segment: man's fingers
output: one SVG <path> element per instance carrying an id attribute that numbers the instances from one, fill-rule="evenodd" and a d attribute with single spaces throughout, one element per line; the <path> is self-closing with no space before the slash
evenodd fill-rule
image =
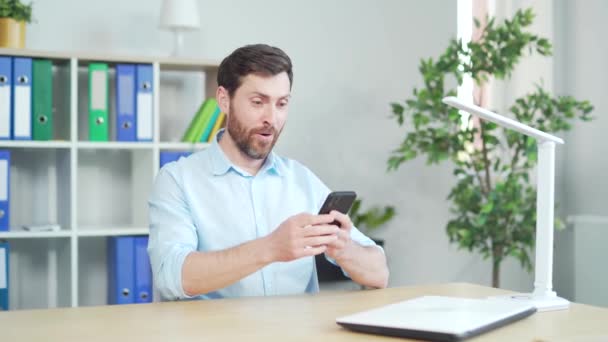
<path id="1" fill-rule="evenodd" d="M 329 215 L 333 216 L 335 220 L 339 222 L 342 229 L 346 229 L 348 230 L 352 227 L 352 223 L 348 215 L 347 215 L 335 210 L 331 211 Z"/>
<path id="2" fill-rule="evenodd" d="M 317 225 L 321 225 L 330 223 L 334 220 L 334 216 L 330 214 L 314 215 L 309 214 L 307 215 L 303 215 L 298 217 L 300 221 L 298 222 L 302 225 L 300 226 Z"/>
<path id="3" fill-rule="evenodd" d="M 333 249 L 338 250 L 344 247 L 345 245 L 344 241 L 340 239 L 336 239 L 336 240 L 327 244 L 328 249 Z"/>
<path id="4" fill-rule="evenodd" d="M 302 255 L 303 257 L 308 256 L 316 256 L 316 255 L 324 253 L 327 249 L 327 247 L 323 245 L 321 246 L 305 248 L 303 249 L 303 253 Z"/>
<path id="5" fill-rule="evenodd" d="M 348 236 L 349 232 L 345 231 L 346 230 L 339 229 L 338 233 L 336 234 L 337 238 L 336 240 L 327 244 L 328 250 L 335 249 L 339 249 L 344 248 L 345 244 L 345 242 L 348 238 Z"/>
<path id="6" fill-rule="evenodd" d="M 337 234 L 339 233 L 340 229 L 334 225 L 331 225 L 325 224 L 323 225 L 309 226 L 304 228 L 303 236 L 306 237 L 317 236 Z"/>
<path id="7" fill-rule="evenodd" d="M 315 246 L 326 245 L 332 243 L 338 239 L 336 235 L 323 235 L 325 236 L 320 236 L 310 237 L 303 239 L 303 245 L 306 246 Z"/>

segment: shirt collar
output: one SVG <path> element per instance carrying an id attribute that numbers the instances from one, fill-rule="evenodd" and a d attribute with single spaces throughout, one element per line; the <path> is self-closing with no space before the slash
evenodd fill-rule
<path id="1" fill-rule="evenodd" d="M 231 169 L 243 176 L 247 177 L 252 175 L 250 175 L 239 167 L 231 162 L 219 145 L 219 141 L 226 129 L 221 129 L 212 141 L 210 148 L 209 146 L 213 174 L 217 176 L 223 175 L 230 171 Z M 283 175 L 282 165 L 279 157 L 275 153 L 271 151 L 264 162 L 259 172 L 260 173 L 264 173 L 275 174 L 279 176 Z"/>

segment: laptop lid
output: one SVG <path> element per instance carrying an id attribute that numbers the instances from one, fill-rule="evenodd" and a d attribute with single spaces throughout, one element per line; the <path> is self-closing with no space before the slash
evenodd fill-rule
<path id="1" fill-rule="evenodd" d="M 342 317 L 336 319 L 337 324 L 352 330 L 370 333 L 435 341 L 459 341 L 502 326 L 526 317 L 536 312 L 536 308 L 530 304 L 514 301 L 435 296 L 425 296 L 392 304 Z"/>

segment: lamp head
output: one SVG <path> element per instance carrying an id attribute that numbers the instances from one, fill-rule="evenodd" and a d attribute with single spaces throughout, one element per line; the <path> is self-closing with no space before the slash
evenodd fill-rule
<path id="1" fill-rule="evenodd" d="M 160 26 L 163 28 L 173 30 L 194 30 L 200 28 L 200 21 L 197 0 L 163 0 L 161 8 L 160 19 Z"/>
<path id="2" fill-rule="evenodd" d="M 451 96 L 443 98 L 442 102 L 446 104 L 492 122 L 500 126 L 517 131 L 525 135 L 535 138 L 540 142 L 549 141 L 559 144 L 564 144 L 564 140 L 555 136 L 544 132 L 507 117 L 498 114 L 481 107 L 462 101 L 455 97 Z"/>

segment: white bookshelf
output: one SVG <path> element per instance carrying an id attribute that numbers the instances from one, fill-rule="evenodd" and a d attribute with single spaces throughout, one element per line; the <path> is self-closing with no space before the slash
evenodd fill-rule
<path id="1" fill-rule="evenodd" d="M 162 151 L 196 151 L 209 147 L 206 143 L 191 144 L 179 142 L 193 115 L 206 97 L 214 95 L 219 62 L 200 59 L 177 59 L 162 57 L 113 56 L 102 53 L 73 53 L 4 49 L 0 49 L 0 56 L 21 56 L 53 60 L 54 75 L 54 141 L 0 141 L 0 149 L 11 151 L 10 217 L 12 230 L 0 233 L 0 240 L 9 240 L 10 246 L 10 310 L 106 304 L 107 286 L 106 241 L 110 236 L 148 235 L 147 199 L 159 167 L 159 156 Z M 152 142 L 115 142 L 114 76 L 116 63 L 152 64 L 154 72 L 154 133 Z M 90 62 L 104 62 L 109 64 L 110 104 L 109 118 L 110 142 L 88 142 L 88 96 L 87 67 Z M 59 223 L 61 231 L 32 232 L 21 229 L 24 224 Z"/>
<path id="2" fill-rule="evenodd" d="M 3 149 L 10 148 L 20 148 L 25 149 L 29 148 L 34 149 L 68 149 L 72 147 L 72 143 L 68 141 L 6 141 L 0 140 L 0 145 Z"/>
<path id="3" fill-rule="evenodd" d="M 76 148 L 80 150 L 93 150 L 97 149 L 114 150 L 152 150 L 154 147 L 154 143 L 148 142 L 120 142 L 116 141 L 100 142 L 92 142 L 80 141 L 76 143 Z"/>
<path id="4" fill-rule="evenodd" d="M 95 227 L 83 228 L 82 230 L 78 231 L 77 235 L 81 237 L 100 237 L 117 236 L 140 235 L 147 235 L 149 231 L 148 227 L 109 227 Z"/>
<path id="5" fill-rule="evenodd" d="M 55 231 L 33 232 L 22 230 L 24 231 L 18 231 L 0 232 L 0 239 L 36 239 L 45 238 L 43 239 L 52 238 L 64 238 L 71 237 L 72 232 L 67 230 Z"/>

